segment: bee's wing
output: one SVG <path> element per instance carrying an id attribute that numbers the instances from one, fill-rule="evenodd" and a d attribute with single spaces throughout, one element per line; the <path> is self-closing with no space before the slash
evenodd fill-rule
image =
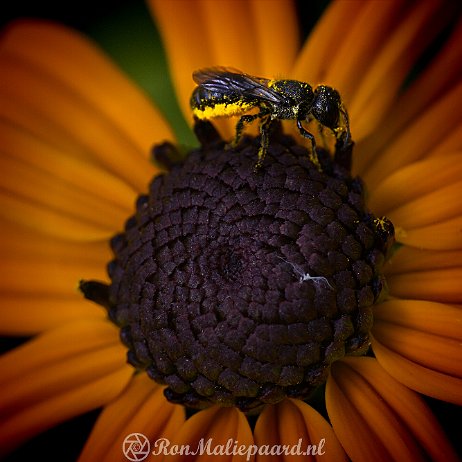
<path id="1" fill-rule="evenodd" d="M 193 72 L 192 76 L 194 81 L 198 84 L 202 84 L 210 80 L 218 80 L 222 78 L 227 75 L 244 75 L 246 74 L 235 68 L 220 66 L 215 66 L 197 70 Z"/>
<path id="2" fill-rule="evenodd" d="M 236 69 L 224 67 L 215 67 L 211 68 L 207 68 L 196 71 L 193 74 L 194 81 L 210 91 L 215 91 L 221 93 L 235 92 L 244 96 L 248 96 L 255 97 L 268 102 L 277 103 L 281 101 L 281 96 L 272 89 L 268 87 L 269 80 L 264 78 L 254 77 L 244 73 Z"/>

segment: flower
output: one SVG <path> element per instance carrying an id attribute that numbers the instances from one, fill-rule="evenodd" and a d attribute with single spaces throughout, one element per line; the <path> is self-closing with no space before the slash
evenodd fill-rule
<path id="1" fill-rule="evenodd" d="M 274 76 L 285 75 L 305 82 L 325 82 L 339 90 L 348 109 L 354 141 L 353 173 L 361 176 L 369 191 L 368 206 L 376 216 L 387 215 L 395 225 L 397 242 L 401 245 L 384 268 L 389 288 L 389 298 L 374 307 L 371 356 L 346 357 L 333 363 L 325 387 L 326 414 L 315 402 L 287 399 L 265 407 L 252 430 L 244 414 L 235 408 L 214 406 L 185 419 L 184 408 L 164 400 L 163 388 L 125 363 L 126 348 L 120 343 L 116 326 L 107 320 L 102 308 L 83 300 L 76 287 L 80 278 L 106 280 L 105 265 L 112 258 L 106 243 L 132 213 L 132 203 L 161 168 L 148 161 L 151 145 L 167 140 L 175 143 L 174 133 L 158 110 L 96 47 L 81 36 L 57 24 L 35 21 L 12 24 L 0 41 L 1 148 L 1 324 L 4 334 L 35 335 L 32 339 L 1 357 L 0 438 L 2 451 L 7 452 L 42 431 L 89 410 L 104 407 L 82 452 L 80 461 L 125 459 L 120 448 L 127 434 L 144 433 L 153 442 L 165 437 L 175 444 L 196 444 L 202 437 L 224 445 L 230 438 L 248 446 L 296 444 L 300 437 L 305 444 L 317 444 L 324 439 L 329 460 L 446 460 L 458 459 L 421 394 L 459 405 L 462 399 L 460 287 L 462 235 L 461 194 L 460 81 L 462 23 L 452 20 L 451 2 L 331 2 L 305 43 L 299 47 L 295 9 L 289 2 L 220 2 L 220 16 L 227 21 L 216 21 L 217 2 L 164 2 L 151 0 L 149 4 L 165 45 L 179 102 L 186 119 L 191 121 L 188 101 L 194 84 L 190 77 L 193 70 L 217 64 L 228 64 L 254 75 Z M 406 80 L 431 41 L 447 39 L 414 79 Z M 230 138 L 235 123 L 217 124 L 224 137 Z M 259 461 L 272 456 L 257 455 Z"/>

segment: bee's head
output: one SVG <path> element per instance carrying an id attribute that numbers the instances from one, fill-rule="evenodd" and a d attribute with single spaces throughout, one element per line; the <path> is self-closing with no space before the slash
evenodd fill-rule
<path id="1" fill-rule="evenodd" d="M 319 121 L 323 125 L 329 128 L 334 129 L 338 127 L 340 118 L 341 100 L 339 93 L 331 87 L 323 85 L 318 85 L 314 91 L 314 98 L 311 110 L 313 117 Z"/>

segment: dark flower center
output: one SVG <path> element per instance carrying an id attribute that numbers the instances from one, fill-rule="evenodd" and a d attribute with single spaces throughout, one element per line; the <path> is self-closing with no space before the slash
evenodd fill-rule
<path id="1" fill-rule="evenodd" d="M 147 195 L 139 197 L 135 215 L 127 221 L 126 230 L 111 241 L 115 259 L 109 265 L 111 284 L 106 292 L 89 282 L 82 284 L 84 295 L 108 306 L 111 319 L 121 327 L 121 339 L 129 347 L 128 359 L 136 368 L 145 369 L 152 379 L 168 386 L 165 393 L 170 401 L 199 409 L 215 403 L 251 412 L 266 403 L 274 403 L 286 397 L 307 398 L 315 388 L 326 380 L 330 364 L 346 355 L 365 353 L 369 346 L 369 332 L 373 323 L 372 308 L 385 286 L 381 270 L 393 236 L 392 224 L 384 219 L 378 219 L 365 210 L 362 182 L 320 151 L 321 172 L 310 161 L 307 151 L 288 136 L 274 135 L 262 168 L 254 170 L 259 141 L 247 137 L 234 151 L 226 150 L 222 141 L 212 136 L 203 137 L 202 147 L 191 152 L 182 163 L 171 164 L 169 172 L 154 179 Z M 167 145 L 157 149 L 160 157 L 173 148 Z"/>

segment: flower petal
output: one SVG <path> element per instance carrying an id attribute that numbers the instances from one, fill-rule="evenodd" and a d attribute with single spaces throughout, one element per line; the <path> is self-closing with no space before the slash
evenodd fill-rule
<path id="1" fill-rule="evenodd" d="M 52 210 L 59 214 L 71 217 L 80 222 L 100 227 L 108 232 L 115 229 L 120 229 L 132 209 L 128 208 L 124 209 L 90 191 L 86 191 L 77 184 L 73 184 L 68 181 L 22 161 L 3 155 L 0 160 L 0 168 L 3 174 L 0 180 L 0 186 L 7 196 L 15 199 L 19 202 L 36 205 L 37 209 Z M 80 182 L 85 181 L 85 176 L 79 178 Z M 133 200 L 135 196 L 132 194 L 127 197 Z M 73 171 L 69 169 L 69 174 Z"/>
<path id="2" fill-rule="evenodd" d="M 373 334 L 375 339 L 383 345 L 397 354 L 415 363 L 435 371 L 461 379 L 462 384 L 462 363 L 460 359 L 462 356 L 462 314 L 458 309 L 451 307 L 447 307 L 447 310 L 458 311 L 457 316 L 452 321 L 459 324 L 460 335 L 458 339 L 449 338 L 443 335 L 437 335 L 433 334 L 430 326 L 424 331 L 415 329 L 414 326 L 402 326 L 397 323 L 388 321 L 378 318 L 374 315 L 374 323 Z M 404 311 L 403 316 L 407 315 Z M 421 313 L 422 317 L 426 314 Z"/>
<path id="3" fill-rule="evenodd" d="M 332 50 L 331 59 L 325 76 L 322 80 L 339 89 L 345 100 L 349 103 L 361 84 L 361 80 L 370 67 L 384 43 L 384 39 L 401 19 L 403 2 L 364 2 L 353 20 L 348 21 L 348 27 L 339 44 L 337 41 L 337 50 Z M 353 11 L 356 6 L 352 6 Z"/>
<path id="4" fill-rule="evenodd" d="M 25 227 L 2 220 L 0 224 L 2 232 L 2 238 L 0 241 L 0 252 L 2 256 L 8 257 L 40 259 L 47 261 L 74 261 L 78 259 L 89 264 L 97 266 L 103 266 L 112 256 L 107 240 L 88 241 L 87 239 L 75 240 L 60 239 L 29 229 Z"/>
<path id="5" fill-rule="evenodd" d="M 270 452 L 271 447 L 276 451 L 288 447 L 286 451 L 277 456 L 279 461 L 309 461 L 326 459 L 336 461 L 346 460 L 346 456 L 335 435 L 329 423 L 313 408 L 301 401 L 287 399 L 274 406 L 266 406 L 257 421 L 254 433 L 256 446 L 263 452 L 264 448 L 269 447 L 265 454 L 257 454 L 256 462 L 275 460 L 275 454 Z"/>
<path id="6" fill-rule="evenodd" d="M 462 202 L 454 199 L 462 196 L 462 181 L 457 182 L 440 188 L 432 192 L 425 194 L 418 198 L 405 203 L 387 214 L 393 223 L 405 229 L 404 230 L 436 224 L 442 221 L 447 221 L 462 216 Z"/>
<path id="7" fill-rule="evenodd" d="M 253 13 L 253 7 L 250 2 L 227 0 L 214 1 L 210 0 L 179 0 L 175 2 L 167 2 L 156 0 L 149 0 L 149 5 L 163 40 L 166 49 L 173 80 L 176 90 L 179 103 L 186 120 L 192 121 L 192 117 L 189 102 L 192 91 L 195 85 L 191 77 L 194 70 L 218 65 L 235 67 L 251 74 L 258 75 L 261 69 L 259 55 L 259 45 L 256 34 L 248 33 L 255 28 Z M 221 12 L 219 16 L 227 20 L 217 21 L 217 10 Z M 232 124 L 228 123 L 228 134 L 231 133 Z M 283 9 L 283 1 L 277 6 Z M 292 18 L 289 8 L 289 18 Z M 175 21 L 170 20 L 175 16 Z M 259 11 L 256 6 L 255 12 Z"/>
<path id="8" fill-rule="evenodd" d="M 405 167 L 401 168 L 389 176 L 382 179 L 380 183 L 371 186 L 368 201 L 368 206 L 378 215 L 388 215 L 393 211 L 414 200 L 417 200 L 430 192 L 434 192 L 447 186 L 455 184 L 459 181 L 462 176 L 462 152 L 451 154 L 447 154 L 442 158 L 433 158 L 427 159 L 413 163 Z"/>
<path id="9" fill-rule="evenodd" d="M 208 42 L 211 47 L 212 56 L 214 60 L 211 64 L 217 64 L 231 65 L 240 69 L 253 75 L 257 75 L 260 70 L 259 47 L 257 40 L 257 35 L 253 33 L 249 33 L 253 28 L 255 22 L 252 13 L 252 8 L 250 2 L 245 1 L 227 0 L 219 0 L 218 5 L 216 0 L 199 0 L 195 7 L 199 9 L 198 13 L 203 17 Z M 217 8 L 219 8 L 221 17 L 227 19 L 224 21 L 217 20 Z M 268 3 L 268 9 L 272 6 Z"/>
<path id="10" fill-rule="evenodd" d="M 462 290 L 460 282 L 462 279 L 462 267 L 422 271 L 394 275 L 390 275 L 387 279 L 387 283 L 391 294 L 396 297 L 411 299 L 418 299 L 441 302 L 452 303 L 458 303 L 462 298 Z"/>
<path id="11" fill-rule="evenodd" d="M 452 87 L 459 81 L 462 64 L 462 48 L 460 44 L 462 40 L 462 20 L 460 20 L 451 37 L 429 65 L 405 91 L 395 103 L 393 109 L 387 117 L 386 123 L 381 124 L 380 128 L 373 135 L 357 145 L 358 154 L 354 160 L 359 172 L 362 172 L 366 164 L 375 160 L 379 151 L 380 151 L 397 136 L 399 132 L 403 132 L 407 126 Z M 462 146 L 461 142 L 455 143 L 454 140 L 445 147 L 445 152 L 453 152 L 457 146 Z M 458 127 L 450 137 L 460 139 L 462 131 Z"/>
<path id="12" fill-rule="evenodd" d="M 55 210 L 45 205 L 32 203 L 20 197 L 10 196 L 7 192 L 0 191 L 1 218 L 5 218 L 21 225 L 40 231 L 40 223 L 41 225 L 41 231 L 53 236 L 63 239 L 78 240 L 95 240 L 108 239 L 112 234 L 108 226 L 105 228 L 98 224 L 84 221 L 77 217 Z"/>
<path id="13" fill-rule="evenodd" d="M 168 2 L 157 0 L 148 0 L 148 5 L 161 35 L 169 62 L 171 77 L 175 87 L 178 101 L 186 120 L 191 123 L 192 119 L 189 102 L 194 85 L 192 78 L 192 72 L 196 69 L 213 65 L 214 59 L 210 41 L 208 39 L 205 20 L 201 14 L 201 6 L 198 1 L 180 0 L 173 2 Z M 171 21 L 173 16 L 175 20 Z"/>
<path id="14" fill-rule="evenodd" d="M 460 284 L 460 280 L 462 268 L 460 264 L 462 256 L 462 252 L 457 250 L 445 251 L 439 251 L 402 247 L 393 256 L 386 268 L 387 283 L 391 294 L 396 297 L 408 299 L 416 299 L 452 303 L 459 303 L 462 295 Z"/>
<path id="15" fill-rule="evenodd" d="M 393 299 L 385 302 L 379 305 L 374 308 L 374 318 L 382 322 L 392 323 L 396 325 L 406 327 L 418 331 L 425 332 L 455 340 L 462 340 L 462 311 L 452 306 L 433 302 L 417 300 L 407 300 Z"/>
<path id="16" fill-rule="evenodd" d="M 462 121 L 455 124 L 452 131 L 445 137 L 435 144 L 429 152 L 427 157 L 438 157 L 440 158 L 454 152 L 459 152 L 459 155 L 462 150 Z"/>
<path id="17" fill-rule="evenodd" d="M 107 279 L 104 269 L 111 256 L 107 242 L 79 242 L 60 240 L 1 221 L 2 237 L 0 244 L 0 276 L 2 292 L 0 299 L 0 332 L 9 335 L 31 335 L 62 324 L 82 318 L 104 318 L 108 315 L 102 308 L 85 300 L 77 290 L 79 279 Z"/>
<path id="18" fill-rule="evenodd" d="M 100 204 L 108 209 L 112 206 L 118 214 L 126 215 L 132 208 L 136 191 L 121 180 L 100 167 L 93 165 L 86 160 L 76 158 L 70 155 L 64 155 L 63 151 L 23 130 L 16 126 L 0 121 L 0 138 L 2 142 L 2 171 L 6 173 L 14 169 L 10 176 L 16 179 L 16 175 L 29 175 L 34 181 L 27 182 L 16 180 L 20 185 L 20 189 L 17 185 L 18 193 L 25 195 L 33 193 L 40 194 L 43 187 L 40 182 L 49 181 L 60 182 L 60 193 L 64 194 L 68 188 L 82 196 L 82 201 L 84 206 L 87 194 L 93 198 L 94 208 Z M 15 191 L 14 184 L 9 184 L 7 179 L 3 178 L 5 188 Z M 73 208 L 78 209 L 82 206 L 74 201 Z M 114 212 L 106 211 L 109 220 Z"/>
<path id="19" fill-rule="evenodd" d="M 185 420 L 183 407 L 169 403 L 163 394 L 163 387 L 156 384 L 143 373 L 135 376 L 128 386 L 119 397 L 105 407 L 98 419 L 78 461 L 81 462 L 106 461 L 110 462 L 127 460 L 122 451 L 124 439 L 132 433 L 141 433 L 146 436 L 151 443 L 162 438 L 171 439 L 176 433 Z"/>
<path id="20" fill-rule="evenodd" d="M 351 24 L 354 24 L 361 13 L 361 10 L 364 4 L 361 0 L 345 2 L 337 0 L 329 3 L 327 8 L 321 17 L 300 51 L 292 73 L 293 77 L 299 80 L 309 82 L 316 84 L 325 80 L 326 74 L 330 67 L 331 62 L 334 58 L 339 49 L 339 42 L 338 37 L 346 38 L 351 30 Z M 335 34 L 331 33 L 335 30 Z"/>
<path id="21" fill-rule="evenodd" d="M 378 360 L 389 373 L 411 388 L 446 401 L 462 403 L 462 369 L 460 359 L 462 351 L 462 313 L 460 308 L 431 302 L 412 300 L 390 300 L 377 307 L 374 312 L 374 318 L 376 322 L 372 331 L 374 336 L 373 347 Z"/>
<path id="22" fill-rule="evenodd" d="M 399 274 L 438 269 L 460 267 L 462 260 L 462 250 L 452 251 L 445 251 L 425 250 L 403 246 L 392 257 L 386 268 L 386 275 Z"/>
<path id="23" fill-rule="evenodd" d="M 251 14 L 253 21 L 252 26 L 257 37 L 258 56 L 259 60 L 258 72 L 264 76 L 273 77 L 288 76 L 291 69 L 295 61 L 299 47 L 299 32 L 297 15 L 294 3 L 280 0 L 274 0 L 263 2 L 259 0 L 251 0 Z M 277 35 L 274 31 L 278 31 Z"/>
<path id="24" fill-rule="evenodd" d="M 445 401 L 454 403 L 460 405 L 462 404 L 462 379 L 438 372 L 415 363 L 394 352 L 372 337 L 372 346 L 377 359 L 382 367 L 391 375 L 406 386 L 423 394 Z"/>
<path id="25" fill-rule="evenodd" d="M 256 1 L 249 2 L 232 0 L 178 0 L 174 2 L 165 2 L 157 0 L 149 0 L 149 5 L 163 39 L 179 103 L 186 120 L 192 123 L 192 115 L 189 103 L 191 93 L 195 85 L 191 77 L 194 70 L 219 65 L 233 67 L 253 75 L 276 76 L 281 73 L 287 73 L 295 58 L 298 37 L 294 3 L 278 0 L 264 2 Z M 226 139 L 230 138 L 235 130 L 236 118 L 228 118 L 214 121 L 222 136 Z M 217 11 L 220 11 L 220 16 L 227 21 L 217 21 Z M 272 24 L 277 24 L 277 34 Z M 175 21 L 170 20 L 175 16 Z"/>
<path id="26" fill-rule="evenodd" d="M 9 294 L 2 295 L 0 303 L 0 335 L 28 336 L 33 335 L 65 324 L 77 322 L 83 319 L 105 320 L 107 317 L 107 312 L 100 307 L 88 302 L 79 294 L 74 297 L 65 297 L 30 294 Z"/>
<path id="27" fill-rule="evenodd" d="M 64 27 L 51 23 L 35 21 L 25 21 L 9 26 L 0 43 L 0 89 L 0 113 L 6 120 L 72 156 L 86 159 L 92 163 L 102 165 L 136 189 L 143 190 L 149 180 L 156 171 L 147 160 L 154 141 L 173 138 L 171 132 L 159 114 L 150 103 L 116 67 L 88 40 Z"/>
<path id="28" fill-rule="evenodd" d="M 352 129 L 356 139 L 360 139 L 377 127 L 384 115 L 393 105 L 400 87 L 417 58 L 431 40 L 447 21 L 448 17 L 439 0 L 414 3 L 408 10 L 402 12 L 402 20 L 387 37 L 382 46 L 375 55 L 366 72 L 362 75 L 355 94 L 348 108 L 350 117 L 353 122 Z"/>
<path id="29" fill-rule="evenodd" d="M 9 451 L 25 440 L 65 420 L 109 402 L 124 388 L 133 372 L 132 368 L 125 363 L 125 348 L 119 343 L 116 328 L 107 321 L 88 320 L 61 327 L 43 334 L 20 347 L 0 357 L 2 395 L 0 397 L 0 434 L 2 451 Z"/>
<path id="30" fill-rule="evenodd" d="M 126 384 L 131 372 L 128 368 L 124 367 L 99 377 L 95 377 L 90 381 L 75 388 L 63 391 L 50 396 L 46 400 L 28 408 L 10 418 L 0 426 L 1 438 L 0 454 L 10 452 L 25 441 L 40 433 L 65 421 L 95 409 L 107 403 L 119 394 Z"/>
<path id="31" fill-rule="evenodd" d="M 356 461 L 382 460 L 387 461 L 397 460 L 408 461 L 427 460 L 429 455 L 435 461 L 458 460 L 438 423 L 424 403 L 417 395 L 387 374 L 373 358 L 350 358 L 334 363 L 326 388 L 326 405 L 335 431 L 351 458 Z M 421 447 L 428 453 L 422 454 Z"/>
<path id="32" fill-rule="evenodd" d="M 411 163 L 431 155 L 433 148 L 445 140 L 459 125 L 462 120 L 462 115 L 458 109 L 462 103 L 462 82 L 450 90 L 442 94 L 430 107 L 425 109 L 420 116 L 415 118 L 412 123 L 389 143 L 384 151 L 377 155 L 362 176 L 366 184 L 372 185 L 377 184 L 394 172 Z"/>
<path id="33" fill-rule="evenodd" d="M 462 217 L 458 217 L 435 224 L 407 230 L 402 230 L 399 236 L 398 241 L 406 245 L 424 249 L 443 250 L 458 249 L 462 249 Z"/>
<path id="34" fill-rule="evenodd" d="M 235 408 L 227 408 L 215 406 L 214 407 L 201 411 L 189 418 L 170 441 L 168 446 L 163 448 L 162 445 L 153 448 L 154 455 L 161 455 L 158 453 L 162 450 L 165 455 L 163 460 L 168 461 L 197 461 L 210 460 L 210 458 L 220 455 L 220 461 L 234 461 L 243 460 L 242 456 L 232 454 L 233 447 L 225 453 L 226 445 L 230 440 L 239 442 L 238 447 L 242 446 L 246 449 L 253 445 L 253 436 L 245 415 Z M 184 453 L 180 454 L 178 450 L 181 445 L 189 445 L 191 454 L 186 458 Z M 212 456 L 205 451 L 201 451 L 200 440 L 203 439 L 203 448 L 207 448 L 207 442 L 210 442 L 209 447 L 209 451 L 218 451 Z M 253 461 L 255 457 L 251 456 L 249 460 Z M 223 454 L 219 454 L 222 449 Z M 177 451 L 175 454 L 175 447 Z"/>
<path id="35" fill-rule="evenodd" d="M 73 294 L 77 295 L 77 289 L 79 281 L 83 276 L 91 274 L 96 274 L 99 279 L 106 279 L 104 268 L 87 264 L 84 262 L 75 261 L 59 262 L 53 263 L 44 259 L 35 260 L 31 258 L 25 260 L 16 258 L 6 258 L 2 260 L 2 267 L 5 269 L 1 272 L 0 285 L 0 290 L 4 293 L 16 293 L 24 295 L 33 295 L 58 296 L 65 297 Z"/>

